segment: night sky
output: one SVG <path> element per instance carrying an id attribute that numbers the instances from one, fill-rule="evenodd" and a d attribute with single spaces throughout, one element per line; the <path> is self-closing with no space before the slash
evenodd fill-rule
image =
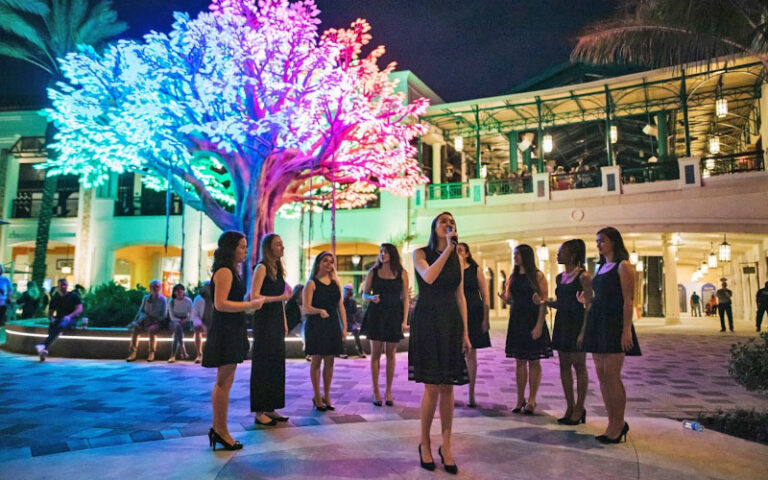
<path id="1" fill-rule="evenodd" d="M 507 93 L 513 86 L 551 66 L 567 61 L 575 36 L 586 24 L 611 14 L 619 0 L 527 0 L 482 0 L 478 1 L 438 0 L 316 0 L 321 12 L 321 30 L 332 27 L 346 27 L 357 17 L 366 18 L 372 25 L 372 46 L 384 44 L 388 50 L 381 67 L 390 61 L 397 61 L 399 69 L 411 70 L 446 101 L 457 101 Z M 208 6 L 210 0 L 112 0 L 120 18 L 130 25 L 124 37 L 137 38 L 151 30 L 168 31 L 172 22 L 172 12 L 177 9 L 194 15 Z M 22 62 L 0 57 L 0 106 L 43 105 L 45 78 L 37 69 Z"/>

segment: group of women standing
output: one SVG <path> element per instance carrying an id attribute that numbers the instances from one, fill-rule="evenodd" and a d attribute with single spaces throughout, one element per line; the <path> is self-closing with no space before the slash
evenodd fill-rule
<path id="1" fill-rule="evenodd" d="M 553 356 L 553 348 L 559 352 L 561 377 L 567 406 L 558 423 L 572 425 L 586 422 L 585 398 L 587 390 L 586 352 L 592 352 L 608 416 L 606 431 L 596 439 L 604 443 L 617 443 L 626 437 L 629 427 L 624 420 L 626 397 L 620 374 L 625 355 L 640 355 L 632 321 L 634 276 L 620 232 L 610 227 L 598 231 L 599 268 L 594 278 L 585 270 L 585 244 L 579 239 L 563 243 L 557 256 L 565 271 L 556 277 L 556 299 L 549 303 L 546 276 L 537 269 L 532 247 L 521 244 L 514 249 L 514 268 L 501 297 L 511 305 L 505 355 L 516 359 L 517 399 L 513 413 L 534 414 L 541 377 L 541 359 Z M 413 260 L 419 294 L 411 319 L 408 359 L 408 379 L 425 385 L 420 409 L 421 437 L 418 449 L 422 468 L 435 470 L 430 433 L 436 409 L 440 408 L 442 445 L 437 449 L 445 470 L 450 473 L 459 472 L 452 454 L 451 436 L 455 385 L 470 384 L 468 407 L 475 407 L 474 385 L 477 371 L 477 350 L 490 347 L 489 324 L 489 294 L 485 279 L 466 244 L 458 242 L 455 219 L 445 211 L 433 219 L 427 246 L 416 250 Z M 218 444 L 232 451 L 243 447 L 230 436 L 226 423 L 229 392 L 237 363 L 244 361 L 248 351 L 244 311 L 256 309 L 251 384 L 251 407 L 257 424 L 271 425 L 288 419 L 276 412 L 285 405 L 285 336 L 288 331 L 284 304 L 292 295 L 284 280 L 282 239 L 276 234 L 267 235 L 261 243 L 261 259 L 254 271 L 249 295 L 238 272 L 247 255 L 246 239 L 239 231 L 222 233 L 214 259 L 211 289 L 214 302 L 213 320 L 203 356 L 203 366 L 219 368 L 212 395 L 213 425 L 208 435 L 213 449 Z M 301 294 L 301 312 L 306 316 L 305 333 L 313 391 L 312 404 L 318 411 L 335 410 L 331 397 L 334 357 L 341 354 L 348 324 L 333 254 L 324 251 L 315 258 L 312 273 Z M 379 385 L 381 355 L 387 357 L 384 403 L 394 405 L 392 390 L 396 348 L 408 326 L 409 280 L 395 245 L 382 244 L 377 262 L 366 277 L 363 298 L 370 303 L 362 326 L 371 342 L 372 401 L 375 406 L 383 406 Z M 545 320 L 547 305 L 558 309 L 551 341 Z M 576 395 L 573 390 L 573 370 L 576 375 Z"/>

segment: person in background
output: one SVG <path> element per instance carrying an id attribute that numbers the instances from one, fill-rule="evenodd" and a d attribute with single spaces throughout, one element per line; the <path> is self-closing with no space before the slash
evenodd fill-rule
<path id="1" fill-rule="evenodd" d="M 149 338 L 149 351 L 147 359 L 148 363 L 154 361 L 156 346 L 156 336 L 163 326 L 163 322 L 167 312 L 167 301 L 165 297 L 160 294 L 161 288 L 161 284 L 159 280 L 152 280 L 149 285 L 150 293 L 144 296 L 141 304 L 134 320 L 128 327 L 132 335 L 129 350 L 129 355 L 125 360 L 129 362 L 135 361 L 138 347 L 138 341 L 140 334 L 147 332 Z"/>
<path id="2" fill-rule="evenodd" d="M 725 320 L 724 318 L 727 314 L 730 333 L 734 332 L 732 308 L 732 298 L 733 294 L 731 290 L 727 288 L 728 284 L 726 278 L 721 278 L 721 288 L 716 291 L 718 306 L 717 308 L 720 320 L 721 328 L 720 332 L 725 332 Z"/>
<path id="3" fill-rule="evenodd" d="M 42 293 L 33 279 L 27 283 L 27 290 L 22 294 L 17 303 L 21 310 L 21 318 L 26 319 L 34 317 L 36 313 L 41 306 L 41 301 Z"/>
<path id="4" fill-rule="evenodd" d="M 191 299 L 185 295 L 185 287 L 181 284 L 175 284 L 172 290 L 172 297 L 168 304 L 168 316 L 170 320 L 169 328 L 173 334 L 173 340 L 170 357 L 167 363 L 174 363 L 176 360 L 176 356 L 180 353 L 182 359 L 188 359 L 189 357 L 184 344 L 184 334 L 187 329 L 188 321 L 193 307 Z"/>
<path id="5" fill-rule="evenodd" d="M 0 265 L 0 326 L 5 325 L 7 308 L 7 303 L 13 292 L 13 288 L 11 282 L 8 277 L 4 276 L 4 270 L 2 265 Z"/>
<path id="6" fill-rule="evenodd" d="M 707 316 L 713 316 L 716 314 L 717 310 L 717 302 L 716 295 L 712 294 L 708 302 L 705 307 L 705 312 Z"/>
<path id="7" fill-rule="evenodd" d="M 301 332 L 296 332 L 302 324 L 302 316 L 301 312 L 302 298 L 302 294 L 304 287 L 303 283 L 294 286 L 291 298 L 286 302 L 285 309 L 288 330 L 295 335 L 301 335 Z"/>
<path id="8" fill-rule="evenodd" d="M 202 360 L 203 344 L 203 337 L 207 332 L 210 327 L 213 309 L 213 302 L 211 295 L 210 282 L 208 281 L 203 284 L 203 288 L 193 301 L 191 316 L 193 327 L 195 343 L 197 353 L 195 363 L 200 364 Z"/>
<path id="9" fill-rule="evenodd" d="M 348 331 L 352 333 L 354 337 L 357 356 L 360 358 L 366 358 L 360 338 L 360 331 L 361 327 L 360 322 L 360 311 L 357 303 L 354 297 L 353 285 L 345 285 L 343 295 L 344 306 L 346 313 L 348 325 Z"/>
<path id="10" fill-rule="evenodd" d="M 52 297 L 48 310 L 49 324 L 49 332 L 48 337 L 43 344 L 39 344 L 35 346 L 41 362 L 45 360 L 48 354 L 48 350 L 58 337 L 63 330 L 74 328 L 76 324 L 78 315 L 82 312 L 82 303 L 79 295 L 75 292 L 68 292 L 68 281 L 64 278 L 58 279 L 58 288 Z"/>
<path id="11" fill-rule="evenodd" d="M 768 282 L 766 282 L 765 287 L 757 291 L 756 296 L 757 311 L 756 318 L 756 332 L 760 332 L 762 323 L 763 315 L 768 313 Z"/>
<path id="12" fill-rule="evenodd" d="M 697 316 L 701 317 L 702 313 L 701 312 L 701 300 L 697 293 L 693 292 L 691 296 L 690 301 L 692 312 L 692 316 Z"/>

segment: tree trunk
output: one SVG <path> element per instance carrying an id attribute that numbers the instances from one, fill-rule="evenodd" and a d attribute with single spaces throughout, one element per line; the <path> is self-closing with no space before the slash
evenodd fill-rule
<path id="1" fill-rule="evenodd" d="M 58 184 L 58 177 L 46 175 L 43 187 L 43 193 L 38 221 L 35 245 L 34 259 L 32 269 L 32 279 L 42 286 L 43 281 L 46 277 L 47 263 L 47 249 L 49 241 L 50 229 L 50 225 L 53 214 L 53 202 Z M 45 141 L 46 147 L 52 143 L 55 130 L 53 124 L 49 122 L 46 128 Z M 49 160 L 55 156 L 55 152 L 47 148 L 47 155 Z"/>

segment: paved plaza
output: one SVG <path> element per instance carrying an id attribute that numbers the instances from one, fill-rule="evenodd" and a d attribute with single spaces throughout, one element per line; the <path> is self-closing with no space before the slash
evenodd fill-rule
<path id="1" fill-rule="evenodd" d="M 231 397 L 230 430 L 246 446 L 241 452 L 206 452 L 210 415 L 209 395 L 215 372 L 185 361 L 175 364 L 50 358 L 41 364 L 36 357 L 0 352 L 4 380 L 0 386 L 0 478 L 130 478 L 153 473 L 162 478 L 429 478 L 446 472 L 430 473 L 418 468 L 418 407 L 422 386 L 407 380 L 407 353 L 398 354 L 393 407 L 375 407 L 371 402 L 368 359 L 337 359 L 333 390 L 336 412 L 320 413 L 312 410 L 308 363 L 303 360 L 288 360 L 286 408 L 281 413 L 291 417 L 289 423 L 275 427 L 257 427 L 249 410 L 249 361 L 239 367 Z M 756 335 L 749 322 L 737 322 L 736 334 L 719 334 L 716 319 L 686 319 L 681 326 L 663 326 L 663 319 L 642 319 L 636 324 L 644 356 L 627 358 L 623 376 L 628 394 L 627 418 L 631 426 L 628 444 L 604 447 L 592 438 L 605 427 L 605 413 L 591 360 L 586 426 L 564 427 L 553 422 L 565 409 L 556 359 L 545 360 L 536 416 L 520 416 L 510 412 L 515 401 L 514 360 L 503 358 L 505 322 L 493 322 L 493 348 L 479 351 L 478 409 L 466 408 L 466 387 L 457 388 L 454 453 L 463 478 L 553 478 L 569 475 L 573 478 L 768 478 L 768 447 L 708 431 L 700 433 L 681 428 L 679 419 L 696 417 L 698 412 L 737 407 L 767 409 L 768 395 L 747 392 L 726 373 L 730 344 Z M 433 454 L 437 457 L 439 421 L 434 424 Z"/>

